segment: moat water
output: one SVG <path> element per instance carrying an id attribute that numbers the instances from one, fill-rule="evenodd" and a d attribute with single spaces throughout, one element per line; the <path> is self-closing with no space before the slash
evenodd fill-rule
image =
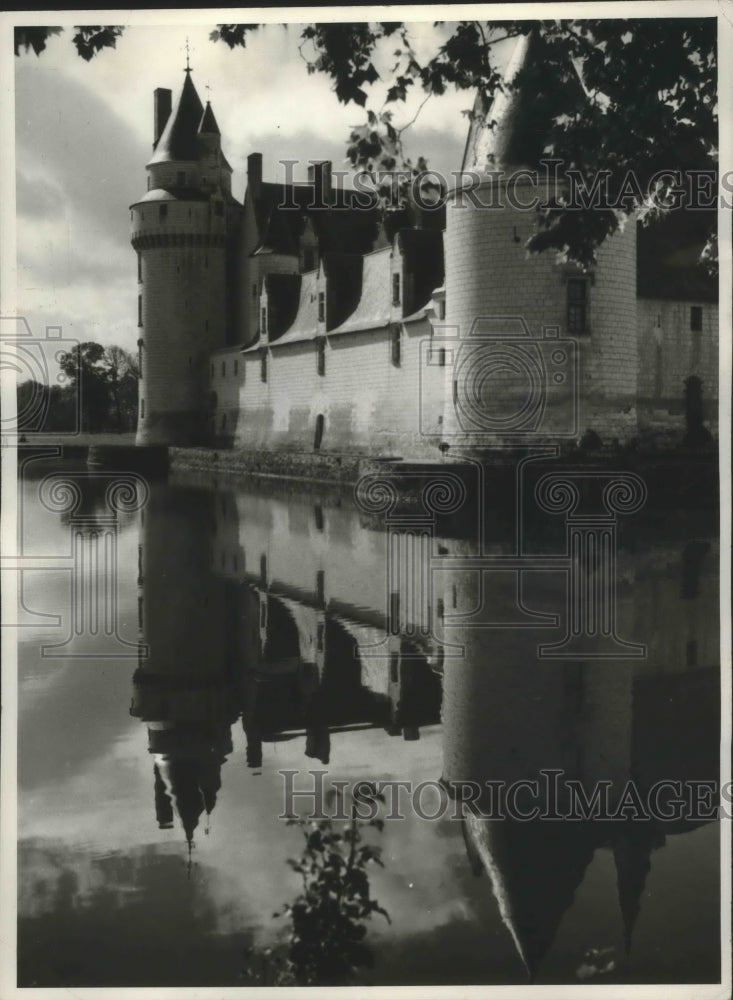
<path id="1" fill-rule="evenodd" d="M 567 631 L 567 565 L 551 563 L 566 543 L 564 520 L 545 511 L 532 518 L 522 543 L 537 565 L 478 567 L 477 547 L 495 557 L 517 554 L 517 505 L 487 500 L 479 528 L 469 506 L 450 519 L 386 519 L 380 503 L 356 504 L 351 494 L 188 478 L 151 484 L 141 510 L 129 497 L 110 512 L 110 479 L 67 465 L 32 462 L 24 467 L 20 508 L 23 555 L 39 557 L 39 569 L 24 571 L 19 656 L 18 976 L 20 986 L 244 986 L 258 984 L 266 948 L 276 955 L 286 946 L 287 920 L 273 915 L 298 894 L 300 878 L 286 863 L 301 852 L 302 831 L 284 821 L 284 770 L 304 789 L 315 770 L 332 780 L 426 782 L 422 816 L 407 802 L 403 817 L 367 834 L 382 849 L 383 866 L 370 868 L 371 894 L 390 915 L 371 918 L 366 939 L 374 961 L 356 981 L 372 985 L 572 983 L 712 983 L 720 978 L 719 822 L 704 816 L 645 822 L 487 819 L 465 814 L 454 800 L 442 808 L 438 783 L 509 781 L 554 768 L 589 785 L 607 778 L 616 790 L 630 779 L 645 793 L 656 781 L 717 781 L 719 752 L 718 559 L 715 510 L 640 510 L 618 519 L 615 628 L 620 641 L 644 648 L 638 656 L 588 657 L 537 659 L 539 645 L 558 643 Z M 70 501 L 61 484 L 70 479 L 78 488 Z"/>

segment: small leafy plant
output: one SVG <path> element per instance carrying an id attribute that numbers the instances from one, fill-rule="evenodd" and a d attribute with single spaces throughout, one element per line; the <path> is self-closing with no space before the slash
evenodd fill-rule
<path id="1" fill-rule="evenodd" d="M 352 805 L 351 817 L 341 825 L 329 818 L 317 821 L 292 817 L 287 824 L 301 826 L 305 843 L 300 858 L 289 858 L 287 864 L 301 876 L 302 888 L 294 901 L 273 916 L 289 918 L 288 953 L 280 958 L 274 957 L 270 948 L 263 953 L 261 969 L 247 968 L 247 978 L 274 985 L 335 985 L 352 983 L 359 970 L 373 965 L 373 952 L 366 942 L 367 922 L 375 912 L 391 922 L 387 911 L 371 896 L 368 869 L 371 864 L 383 866 L 380 848 L 363 841 L 362 830 L 367 826 L 383 830 L 382 819 L 359 820 Z"/>

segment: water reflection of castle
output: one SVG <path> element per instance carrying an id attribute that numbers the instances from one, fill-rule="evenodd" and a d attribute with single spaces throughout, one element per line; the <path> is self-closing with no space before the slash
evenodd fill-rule
<path id="1" fill-rule="evenodd" d="M 419 739 L 420 727 L 439 722 L 441 684 L 426 655 L 406 636 L 388 636 L 378 611 L 345 606 L 325 595 L 326 552 L 321 552 L 308 589 L 296 571 L 294 583 L 282 578 L 268 558 L 271 549 L 256 517 L 243 519 L 244 533 L 253 532 L 261 547 L 245 545 L 237 530 L 240 523 L 234 494 L 155 486 L 143 516 L 139 557 L 139 626 L 151 653 L 136 669 L 131 713 L 147 723 L 150 751 L 154 758 L 156 815 L 161 826 L 170 826 L 177 809 L 189 843 L 203 813 L 212 810 L 220 784 L 220 767 L 232 749 L 231 726 L 240 716 L 247 741 L 247 765 L 260 770 L 268 743 L 281 739 L 302 739 L 305 758 L 328 765 L 331 733 L 347 728 L 380 727 L 391 736 Z M 384 649 L 365 663 L 355 653 L 355 644 L 365 642 L 383 643 Z M 267 509 L 267 502 L 252 498 L 255 516 Z M 274 532 L 270 542 L 279 538 L 288 553 L 288 537 Z M 294 554 L 293 566 L 303 565 Z"/>
<path id="2" fill-rule="evenodd" d="M 619 613 L 626 633 L 648 644 L 649 656 L 640 662 L 536 662 L 537 630 L 447 629 L 447 639 L 466 645 L 466 658 L 437 664 L 435 648 L 423 641 L 409 610 L 417 605 L 405 594 L 385 600 L 386 534 L 365 528 L 350 503 L 328 505 L 227 490 L 218 492 L 157 485 L 144 512 L 140 550 L 140 626 L 151 653 L 135 673 L 132 713 L 147 724 L 158 824 L 170 827 L 177 812 L 189 844 L 202 820 L 214 808 L 221 785 L 221 766 L 232 751 L 231 726 L 240 718 L 247 739 L 246 764 L 256 772 L 267 764 L 267 744 L 279 739 L 302 740 L 305 768 L 330 762 L 332 732 L 367 725 L 409 740 L 442 718 L 445 781 L 510 781 L 535 777 L 541 769 L 556 768 L 589 786 L 610 779 L 616 791 L 630 777 L 644 790 L 659 780 L 716 779 L 718 766 L 717 563 L 706 542 L 649 543 L 620 564 Z M 691 828 L 690 823 L 518 823 L 484 819 L 467 812 L 463 823 L 467 854 L 476 872 L 487 870 L 503 919 L 528 970 L 534 975 L 597 849 L 612 849 L 628 948 L 653 854 L 671 836 Z M 442 609 L 475 603 L 477 581 L 463 570 L 444 579 Z M 550 574 L 526 581 L 524 598 L 541 611 L 558 589 Z M 445 538 L 441 549 L 460 554 L 466 543 Z M 490 603 L 506 600 L 506 581 L 499 579 Z"/>

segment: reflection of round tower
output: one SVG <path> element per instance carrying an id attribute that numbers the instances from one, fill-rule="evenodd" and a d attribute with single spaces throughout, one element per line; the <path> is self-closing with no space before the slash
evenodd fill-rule
<path id="1" fill-rule="evenodd" d="M 209 407 L 208 375 L 209 353 L 227 342 L 227 274 L 230 238 L 239 217 L 239 206 L 231 194 L 231 169 L 221 150 L 220 133 L 210 104 L 202 105 L 187 68 L 181 95 L 171 112 L 169 90 L 155 91 L 155 139 L 153 156 L 147 165 L 148 192 L 131 207 L 132 244 L 138 255 L 138 316 L 141 377 L 137 444 L 193 444 L 205 441 Z"/>
<path id="2" fill-rule="evenodd" d="M 231 726 L 238 716 L 238 704 L 227 648 L 234 624 L 228 614 L 235 614 L 226 598 L 227 581 L 211 573 L 211 544 L 214 524 L 213 493 L 154 484 L 144 514 L 139 553 L 140 627 L 150 653 L 134 673 L 131 714 L 147 724 L 149 749 L 154 761 L 155 812 L 160 828 L 171 827 L 176 812 L 190 844 L 201 816 L 212 811 L 220 785 L 220 767 L 232 750 Z"/>
<path id="3" fill-rule="evenodd" d="M 527 257 L 526 244 L 541 224 L 537 209 L 560 195 L 561 173 L 540 166 L 547 134 L 561 102 L 583 101 L 582 88 L 571 66 L 563 87 L 551 78 L 549 91 L 539 35 L 520 37 L 506 77 L 517 82 L 516 89 L 498 93 L 489 108 L 478 98 L 464 157 L 465 183 L 448 196 L 445 241 L 446 265 L 446 322 L 450 336 L 459 336 L 464 343 L 436 352 L 435 364 L 446 365 L 443 439 L 453 447 L 494 446 L 511 441 L 573 442 L 591 428 L 604 440 L 630 438 L 636 433 L 636 234 L 633 220 L 599 249 L 597 266 L 587 275 L 574 265 L 559 263 L 553 249 Z"/>

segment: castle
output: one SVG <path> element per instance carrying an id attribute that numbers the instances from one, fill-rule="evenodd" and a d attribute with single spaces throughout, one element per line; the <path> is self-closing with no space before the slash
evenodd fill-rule
<path id="1" fill-rule="evenodd" d="M 234 446 L 252 450 L 294 450 L 424 458 L 535 441 L 576 443 L 590 431 L 605 444 L 628 442 L 649 431 L 678 435 L 684 427 L 685 395 L 709 423 L 717 421 L 717 288 L 695 265 L 700 250 L 685 210 L 655 229 L 628 225 L 605 241 L 591 274 L 557 260 L 550 251 L 528 257 L 524 246 L 538 225 L 537 213 L 521 207 L 531 201 L 527 168 L 536 168 L 542 149 L 542 115 L 552 111 L 543 95 L 515 89 L 498 95 L 490 111 L 496 125 L 488 130 L 480 113 L 472 118 L 462 169 L 481 174 L 480 187 L 503 206 L 489 211 L 456 186 L 437 212 L 416 205 L 381 216 L 376 202 L 355 191 L 333 189 L 330 163 L 312 163 L 307 184 L 264 181 L 261 154 L 248 155 L 246 193 L 242 205 L 231 195 L 231 171 L 211 104 L 202 105 L 188 67 L 176 106 L 168 89 L 155 90 L 153 155 L 147 165 L 148 191 L 131 208 L 132 244 L 137 253 L 140 380 L 138 444 Z M 542 58 L 537 37 L 520 38 L 508 76 Z M 552 197 L 554 190 L 534 188 L 541 197 Z"/>

